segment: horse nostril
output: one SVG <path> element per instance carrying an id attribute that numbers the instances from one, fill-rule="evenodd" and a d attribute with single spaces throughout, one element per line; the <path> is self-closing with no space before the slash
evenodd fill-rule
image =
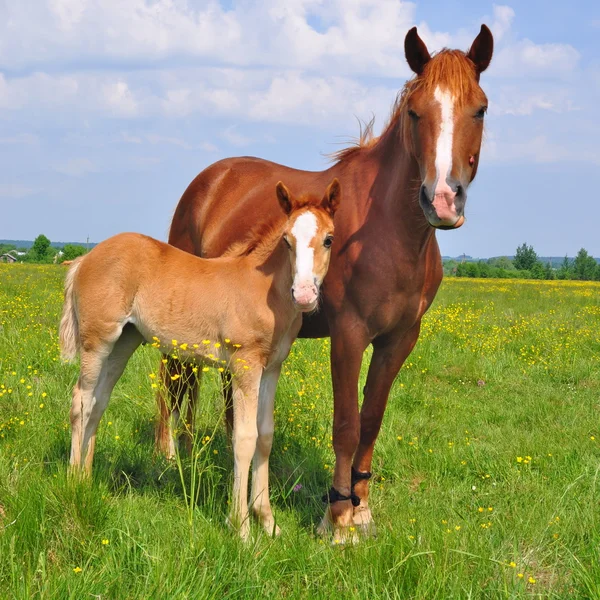
<path id="1" fill-rule="evenodd" d="M 426 186 L 422 185 L 420 189 L 420 201 L 423 206 L 426 206 L 432 203 L 428 195 Z"/>
<path id="2" fill-rule="evenodd" d="M 295 300 L 294 288 L 292 287 L 290 290 L 292 299 Z"/>

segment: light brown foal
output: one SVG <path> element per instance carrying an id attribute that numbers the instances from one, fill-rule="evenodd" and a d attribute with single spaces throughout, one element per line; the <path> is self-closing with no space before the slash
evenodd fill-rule
<path id="1" fill-rule="evenodd" d="M 59 334 L 64 359 L 70 360 L 80 353 L 80 376 L 73 392 L 71 415 L 72 434 L 71 465 L 91 473 L 97 427 L 114 388 L 132 354 L 144 340 L 169 353 L 177 342 L 179 359 L 222 365 L 224 360 L 232 376 L 234 413 L 233 444 L 235 467 L 232 505 L 229 521 L 245 540 L 248 536 L 248 478 L 250 462 L 254 456 L 251 504 L 255 514 L 268 533 L 278 533 L 271 510 L 268 488 L 268 461 L 273 439 L 273 403 L 281 367 L 299 330 L 303 313 L 318 307 L 320 287 L 328 268 L 333 237 L 333 216 L 340 202 L 340 185 L 334 178 L 323 198 L 311 195 L 294 198 L 281 181 L 276 186 L 282 222 L 255 231 L 246 241 L 235 245 L 226 256 L 216 259 L 202 259 L 146 236 L 133 233 L 120 234 L 101 243 L 70 267 L 65 281 L 65 300 Z"/>

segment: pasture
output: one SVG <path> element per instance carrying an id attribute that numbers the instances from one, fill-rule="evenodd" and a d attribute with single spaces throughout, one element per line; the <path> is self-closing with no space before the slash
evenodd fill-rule
<path id="1" fill-rule="evenodd" d="M 277 395 L 275 441 L 271 461 L 272 502 L 282 536 L 271 540 L 253 524 L 253 541 L 245 546 L 225 525 L 232 468 L 216 371 L 206 373 L 202 387 L 195 454 L 170 462 L 154 455 L 154 396 L 160 356 L 148 345 L 137 352 L 117 387 L 99 429 L 92 484 L 67 479 L 70 395 L 78 369 L 60 362 L 57 333 L 65 268 L 52 266 L 0 265 L 0 598 L 476 598 L 600 598 L 600 287 L 598 283 L 446 279 L 423 323 L 421 337 L 394 384 L 374 457 L 371 502 L 379 534 L 355 546 L 334 546 L 314 533 L 324 508 L 321 497 L 329 488 L 334 457 L 331 447 L 332 396 L 328 362 L 328 340 L 297 341 L 285 366 Z"/>

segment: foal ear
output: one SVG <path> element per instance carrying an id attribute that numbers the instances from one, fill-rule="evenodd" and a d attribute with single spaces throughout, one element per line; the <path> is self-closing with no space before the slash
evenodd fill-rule
<path id="1" fill-rule="evenodd" d="M 426 64 L 427 64 L 431 57 L 425 44 L 419 36 L 417 32 L 417 27 L 412 27 L 406 35 L 404 44 L 405 50 L 405 57 L 411 69 L 418 75 L 422 73 Z"/>
<path id="2" fill-rule="evenodd" d="M 492 58 L 494 42 L 493 41 L 493 36 L 489 28 L 484 24 L 482 23 L 480 31 L 467 54 L 467 57 L 475 64 L 477 75 L 486 70 L 490 63 Z"/>
<path id="3" fill-rule="evenodd" d="M 335 177 L 328 187 L 322 201 L 322 207 L 333 217 L 339 206 L 341 198 L 341 187 L 338 179 Z"/>
<path id="4" fill-rule="evenodd" d="M 278 200 L 280 205 L 286 214 L 287 216 L 292 212 L 293 208 L 293 204 L 291 195 L 287 187 L 280 180 L 277 184 L 276 188 Z"/>

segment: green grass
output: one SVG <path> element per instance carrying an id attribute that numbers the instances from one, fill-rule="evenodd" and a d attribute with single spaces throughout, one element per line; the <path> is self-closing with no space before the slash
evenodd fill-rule
<path id="1" fill-rule="evenodd" d="M 600 598 L 600 285 L 591 283 L 447 279 L 424 323 L 422 337 L 393 388 L 373 464 L 372 504 L 379 535 L 356 546 L 333 547 L 314 533 L 324 508 L 320 498 L 330 484 L 333 459 L 330 436 L 332 403 L 327 340 L 297 342 L 284 370 L 277 397 L 275 442 L 271 464 L 272 500 L 282 536 L 274 541 L 253 527 L 253 542 L 245 547 L 225 525 L 233 460 L 224 431 L 217 373 L 208 373 L 202 385 L 198 439 L 209 437 L 194 465 L 184 457 L 181 470 L 153 453 L 154 392 L 150 375 L 157 372 L 159 354 L 146 346 L 137 352 L 116 389 L 99 429 L 92 483 L 75 483 L 67 477 L 70 393 L 77 376 L 77 366 L 60 364 L 57 337 L 64 269 L 52 266 L 0 265 L 0 598 L 484 598 Z M 200 485 L 197 501 L 188 510 L 185 497 L 194 479 Z"/>

